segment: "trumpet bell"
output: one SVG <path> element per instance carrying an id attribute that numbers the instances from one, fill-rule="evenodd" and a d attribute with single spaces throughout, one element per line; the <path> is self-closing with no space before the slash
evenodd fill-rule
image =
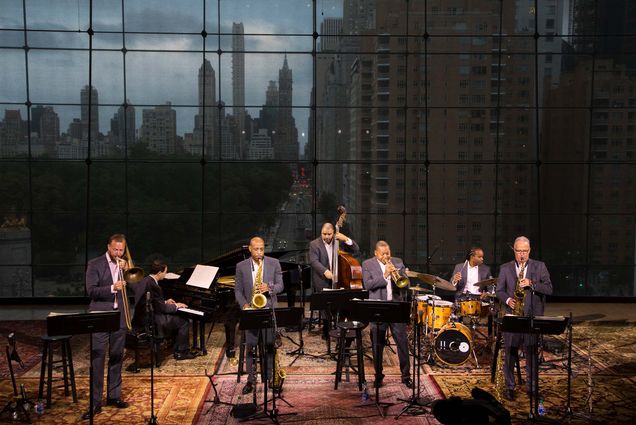
<path id="1" fill-rule="evenodd" d="M 124 281 L 128 284 L 135 284 L 139 282 L 144 278 L 145 274 L 145 273 L 142 268 L 136 267 L 132 267 L 125 271 L 123 274 Z"/>
<path id="2" fill-rule="evenodd" d="M 255 308 L 260 309 L 265 307 L 267 303 L 267 299 L 264 294 L 258 293 L 252 297 L 251 304 L 251 306 Z"/>
<path id="3" fill-rule="evenodd" d="M 404 288 L 408 287 L 410 282 L 408 278 L 406 277 L 400 277 L 395 283 L 396 286 L 401 289 Z"/>

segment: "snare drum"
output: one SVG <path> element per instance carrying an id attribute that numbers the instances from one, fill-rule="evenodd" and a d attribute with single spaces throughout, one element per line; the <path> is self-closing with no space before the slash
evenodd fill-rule
<path id="1" fill-rule="evenodd" d="M 458 300 L 459 307 L 459 311 L 461 316 L 475 316 L 479 317 L 481 313 L 482 304 L 479 295 L 466 295 Z"/>
<path id="2" fill-rule="evenodd" d="M 427 304 L 429 300 L 441 300 L 441 297 L 434 295 L 429 294 L 425 295 L 421 295 L 416 297 L 417 303 L 417 308 L 418 322 L 422 324 L 424 320 L 423 318 L 427 317 L 428 307 L 427 309 L 428 304 Z"/>
<path id="3" fill-rule="evenodd" d="M 426 322 L 429 328 L 436 330 L 441 328 L 448 323 L 451 316 L 454 304 L 451 302 L 440 300 L 433 299 L 428 301 L 427 309 Z"/>
<path id="4" fill-rule="evenodd" d="M 453 366 L 457 366 L 462 364 L 467 361 L 471 353 L 472 340 L 471 333 L 468 327 L 458 322 L 451 322 L 444 326 L 435 338 L 435 356 L 443 363 Z"/>

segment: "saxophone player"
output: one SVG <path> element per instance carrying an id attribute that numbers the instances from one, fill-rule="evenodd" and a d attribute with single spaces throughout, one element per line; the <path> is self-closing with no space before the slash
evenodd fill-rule
<path id="1" fill-rule="evenodd" d="M 523 302 L 522 315 L 527 316 L 543 315 L 546 295 L 552 294 L 553 289 L 549 273 L 546 266 L 543 262 L 530 259 L 531 248 L 529 239 L 523 236 L 519 236 L 515 240 L 513 248 L 515 259 L 501 266 L 496 289 L 496 295 L 500 302 L 506 305 L 506 313 L 510 313 L 519 307 L 518 303 Z M 534 357 L 528 354 L 536 350 L 537 339 L 535 335 L 504 332 L 504 366 L 505 388 L 504 397 L 508 400 L 514 400 L 514 390 L 515 386 L 514 373 L 514 366 L 518 359 L 518 347 L 523 346 L 526 352 L 526 392 L 529 393 L 534 390 L 537 382 L 533 382 L 535 364 Z M 517 285 L 524 291 L 524 297 L 516 297 L 515 292 Z"/>
<path id="2" fill-rule="evenodd" d="M 264 240 L 259 237 L 253 237 L 250 241 L 249 246 L 250 258 L 243 260 L 236 265 L 235 287 L 235 295 L 238 305 L 244 310 L 251 307 L 251 301 L 254 293 L 258 292 L 266 296 L 266 307 L 270 307 L 277 302 L 276 294 L 282 292 L 284 288 L 280 263 L 276 258 L 264 256 Z M 252 367 L 254 359 L 252 354 L 259 338 L 259 330 L 246 330 L 245 334 L 248 380 L 242 391 L 243 395 L 253 391 L 256 381 L 256 377 Z M 260 330 L 263 342 L 266 346 L 268 369 L 271 377 L 273 361 L 273 349 L 268 347 L 273 346 L 274 336 L 273 327 Z"/>

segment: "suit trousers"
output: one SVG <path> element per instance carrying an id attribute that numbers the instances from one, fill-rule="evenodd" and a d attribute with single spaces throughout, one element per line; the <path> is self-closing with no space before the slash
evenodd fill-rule
<path id="1" fill-rule="evenodd" d="M 406 323 L 371 322 L 370 326 L 370 330 L 374 359 L 374 365 L 378 364 L 375 372 L 377 378 L 382 376 L 383 368 L 383 354 L 386 343 L 386 333 L 387 325 L 389 326 L 397 347 L 397 353 L 398 355 L 402 379 L 410 377 L 410 366 L 408 350 L 408 346 L 406 332 Z M 376 344 L 375 338 L 376 335 L 380 338 Z"/>
<path id="2" fill-rule="evenodd" d="M 119 329 L 118 331 L 107 333 L 102 332 L 92 334 L 92 355 L 93 377 L 92 385 L 93 389 L 93 402 L 95 407 L 102 405 L 102 400 L 104 381 L 104 370 L 106 351 L 106 347 L 108 344 L 109 352 L 107 390 L 107 397 L 110 399 L 119 399 L 121 396 L 121 387 L 122 381 L 121 372 L 123 361 L 123 355 L 127 329 Z"/>
<path id="3" fill-rule="evenodd" d="M 515 380 L 514 367 L 518 360 L 519 356 L 518 350 L 520 346 L 524 347 L 526 355 L 526 391 L 532 391 L 536 384 L 534 381 L 535 368 L 537 367 L 535 354 L 537 349 L 537 337 L 534 335 L 527 335 L 504 332 L 504 373 L 506 389 L 515 389 Z M 535 385 L 531 385 L 533 382 Z"/>
<path id="4" fill-rule="evenodd" d="M 256 376 L 254 372 L 254 357 L 253 353 L 259 342 L 259 331 L 262 339 L 262 348 L 267 354 L 266 358 L 267 364 L 267 379 L 271 379 L 273 370 L 274 346 L 274 328 L 266 328 L 259 330 L 245 330 L 246 340 L 246 366 L 248 374 L 248 382 L 256 383 Z M 261 369 L 261 378 L 264 379 L 264 371 Z M 263 357 L 263 351 L 259 354 Z M 264 362 L 261 362 L 261 366 L 263 366 Z"/>
<path id="5" fill-rule="evenodd" d="M 157 323 L 159 323 L 164 334 L 172 334 L 176 332 L 175 346 L 174 347 L 175 352 L 186 351 L 190 348 L 189 339 L 189 332 L 190 324 L 189 320 L 175 314 L 163 314 L 161 318 L 157 318 Z"/>

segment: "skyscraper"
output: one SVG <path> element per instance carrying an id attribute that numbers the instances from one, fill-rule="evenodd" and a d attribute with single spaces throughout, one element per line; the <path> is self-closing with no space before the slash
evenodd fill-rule
<path id="1" fill-rule="evenodd" d="M 95 87 L 90 87 L 87 85 L 81 89 L 81 114 L 82 136 L 82 142 L 89 140 L 89 135 L 91 141 L 96 141 L 99 133 L 98 92 Z"/>
<path id="2" fill-rule="evenodd" d="M 166 105 L 161 105 L 151 109 L 144 109 L 142 112 L 142 125 L 140 129 L 140 142 L 147 144 L 149 149 L 160 154 L 174 154 L 176 151 L 177 140 L 176 129 L 176 111 L 171 107 L 171 103 L 167 101 Z"/>
<path id="3" fill-rule="evenodd" d="M 292 114 L 293 83 L 292 72 L 288 65 L 287 55 L 285 55 L 283 66 L 279 71 L 278 90 L 278 108 L 276 132 L 273 138 L 275 159 L 298 159 L 298 136 L 294 118 Z"/>
<path id="4" fill-rule="evenodd" d="M 219 158 L 219 153 L 218 116 L 219 116 L 216 98 L 216 83 L 215 72 L 209 60 L 205 59 L 198 72 L 198 99 L 199 109 L 198 113 L 195 117 L 195 125 L 193 135 L 196 144 L 201 143 L 204 147 L 206 156 L 212 158 Z"/>
<path id="5" fill-rule="evenodd" d="M 136 122 L 135 109 L 127 99 L 126 102 L 126 106 L 123 105 L 118 108 L 118 110 L 111 120 L 111 143 L 122 149 L 126 146 L 130 146 L 135 143 Z"/>

